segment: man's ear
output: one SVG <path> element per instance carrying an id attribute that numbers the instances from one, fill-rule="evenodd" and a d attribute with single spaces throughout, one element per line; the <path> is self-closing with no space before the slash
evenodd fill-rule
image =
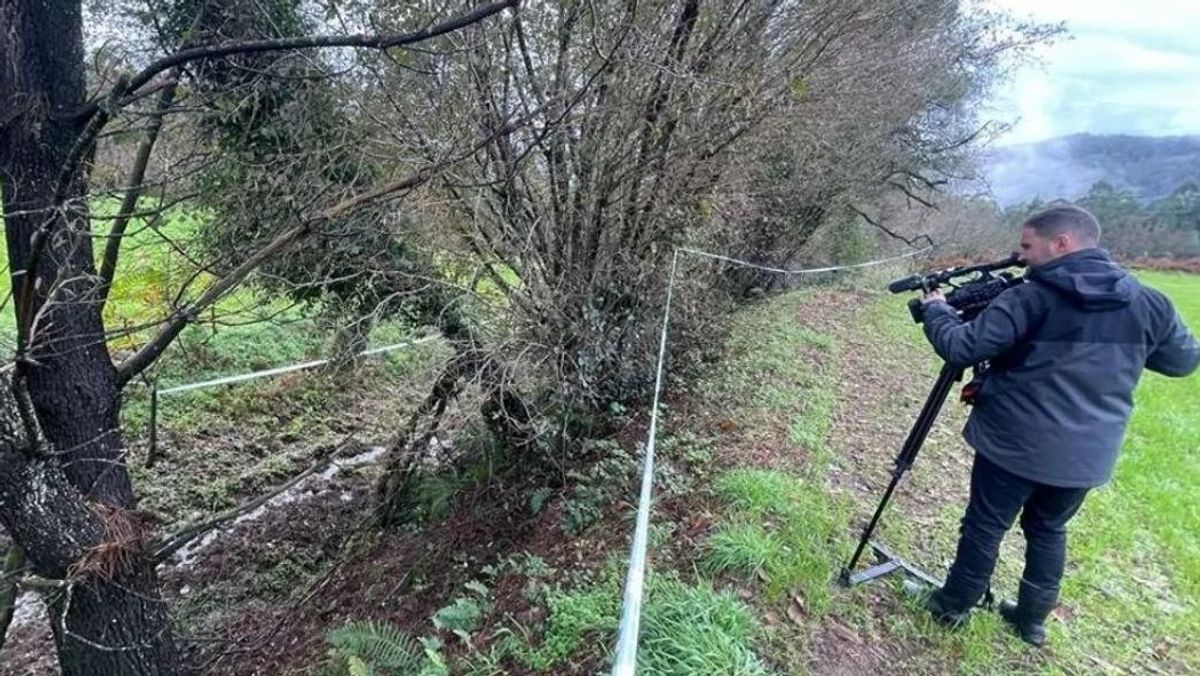
<path id="1" fill-rule="evenodd" d="M 1053 238 L 1056 251 L 1063 252 L 1071 250 L 1073 243 L 1072 237 L 1067 233 L 1060 233 Z"/>

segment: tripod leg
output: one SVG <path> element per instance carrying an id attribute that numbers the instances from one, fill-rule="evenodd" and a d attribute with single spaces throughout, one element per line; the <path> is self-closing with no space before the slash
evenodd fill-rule
<path id="1" fill-rule="evenodd" d="M 849 586 L 851 573 L 856 566 L 865 550 L 887 504 L 890 500 L 903 474 L 911 467 L 933 424 L 953 386 L 962 376 L 964 370 L 944 363 L 941 371 L 903 445 L 896 458 L 891 480 L 868 525 L 864 530 L 854 553 L 847 565 L 843 569 L 839 581 L 845 586 Z"/>

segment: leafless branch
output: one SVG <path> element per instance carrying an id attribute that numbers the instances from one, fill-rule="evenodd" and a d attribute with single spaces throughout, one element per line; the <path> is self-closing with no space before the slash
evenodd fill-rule
<path id="1" fill-rule="evenodd" d="M 852 205 L 851 208 L 854 211 L 868 223 L 892 238 L 903 242 L 907 245 L 914 248 L 917 246 L 917 242 L 923 239 L 931 246 L 935 246 L 935 243 L 931 237 L 925 234 L 909 239 L 893 231 L 871 217 L 864 211 L 858 207 Z"/>

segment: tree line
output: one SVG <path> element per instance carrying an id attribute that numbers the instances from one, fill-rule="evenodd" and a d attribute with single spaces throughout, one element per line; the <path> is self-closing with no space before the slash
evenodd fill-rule
<path id="1" fill-rule="evenodd" d="M 1102 227 L 1103 246 L 1124 259 L 1152 258 L 1189 258 L 1200 256 L 1200 185 L 1191 181 L 1184 182 L 1166 196 L 1150 201 L 1143 200 L 1131 190 L 1121 189 L 1106 181 L 1099 181 L 1094 184 L 1087 193 L 1074 202 L 1095 214 Z M 1046 206 L 1045 202 L 1034 200 L 1005 210 L 1005 221 L 1011 223 L 1020 221 L 1023 217 Z"/>

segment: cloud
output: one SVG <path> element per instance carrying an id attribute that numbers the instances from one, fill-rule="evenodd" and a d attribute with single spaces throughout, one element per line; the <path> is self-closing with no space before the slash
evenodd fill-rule
<path id="1" fill-rule="evenodd" d="M 1200 43 L 1195 36 L 1200 33 L 1200 4 L 1191 0 L 1161 0 L 1144 3 L 1105 1 L 1084 3 L 1073 0 L 996 0 L 995 4 L 1019 18 L 1049 22 L 1066 21 L 1071 37 L 1041 50 L 1041 65 L 1025 68 L 994 99 L 990 113 L 1017 123 L 1002 143 L 1021 143 L 1074 133 L 1122 133 L 1156 135 L 1200 134 Z"/>

